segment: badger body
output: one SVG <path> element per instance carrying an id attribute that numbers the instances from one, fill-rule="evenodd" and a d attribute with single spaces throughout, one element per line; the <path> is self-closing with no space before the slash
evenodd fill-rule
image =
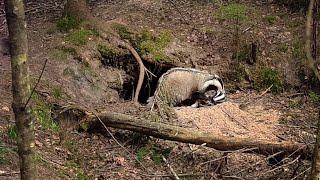
<path id="1" fill-rule="evenodd" d="M 155 90 L 154 96 L 150 98 L 148 103 L 152 110 L 156 105 L 158 108 L 162 105 L 176 106 L 188 99 L 191 99 L 195 93 L 204 94 L 208 89 L 208 87 L 213 86 L 217 89 L 217 96 L 219 90 L 219 96 L 223 96 L 223 98 L 219 97 L 219 101 L 224 98 L 224 89 L 223 83 L 220 77 L 214 74 L 213 75 L 206 72 L 191 68 L 172 68 L 160 77 L 158 82 L 156 92 Z M 210 97 L 213 102 L 215 97 Z"/>

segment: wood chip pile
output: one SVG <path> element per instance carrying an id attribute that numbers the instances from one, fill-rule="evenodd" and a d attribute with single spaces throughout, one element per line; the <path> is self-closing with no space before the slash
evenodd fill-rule
<path id="1" fill-rule="evenodd" d="M 214 106 L 204 107 L 199 108 L 183 107 L 179 107 L 175 108 L 178 118 L 179 122 L 185 127 L 195 128 L 199 130 L 218 135 L 233 137 L 246 138 L 255 138 L 270 140 L 279 140 L 275 135 L 275 124 L 277 124 L 280 117 L 280 113 L 274 110 L 267 110 L 260 106 L 253 106 L 246 109 L 248 110 L 241 110 L 238 104 L 230 102 L 226 102 Z"/>

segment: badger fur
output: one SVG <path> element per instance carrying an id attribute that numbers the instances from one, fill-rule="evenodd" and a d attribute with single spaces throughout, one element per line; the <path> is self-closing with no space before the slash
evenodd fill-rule
<path id="1" fill-rule="evenodd" d="M 196 94 L 201 95 L 203 100 L 207 100 L 206 104 L 212 104 L 223 101 L 225 97 L 224 85 L 222 79 L 218 75 L 214 74 L 210 74 L 206 72 L 195 69 L 189 68 L 172 68 L 160 77 L 157 86 L 154 96 L 149 98 L 148 102 L 148 106 L 153 110 L 154 106 L 158 107 L 163 106 L 176 106 L 188 99 L 190 99 Z M 200 106 L 198 101 L 191 107 L 196 107 Z M 214 94 L 208 92 L 214 89 L 216 90 Z"/>

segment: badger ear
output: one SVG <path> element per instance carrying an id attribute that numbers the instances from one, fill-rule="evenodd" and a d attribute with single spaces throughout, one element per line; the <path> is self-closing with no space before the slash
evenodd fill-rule
<path id="1" fill-rule="evenodd" d="M 210 75 L 205 78 L 205 82 L 207 82 L 207 81 L 215 79 L 215 76 L 214 75 Z"/>

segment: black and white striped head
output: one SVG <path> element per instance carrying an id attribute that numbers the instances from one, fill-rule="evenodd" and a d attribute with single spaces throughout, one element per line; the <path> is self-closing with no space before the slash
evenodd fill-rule
<path id="1" fill-rule="evenodd" d="M 215 103 L 220 103 L 225 101 L 225 93 L 224 84 L 222 80 L 219 76 L 215 75 L 212 75 L 208 77 L 204 83 L 204 84 L 201 90 L 200 90 L 212 103 L 217 104 Z"/>

